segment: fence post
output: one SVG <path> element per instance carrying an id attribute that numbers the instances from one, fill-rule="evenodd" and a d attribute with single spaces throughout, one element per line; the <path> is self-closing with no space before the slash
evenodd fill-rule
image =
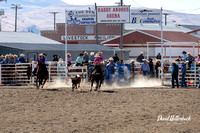
<path id="1" fill-rule="evenodd" d="M 0 66 L 0 86 L 2 84 L 1 77 L 1 63 Z"/>
<path id="2" fill-rule="evenodd" d="M 194 66 L 195 68 L 194 67 L 195 73 L 195 82 L 194 80 L 195 87 L 197 87 L 196 82 L 197 78 L 196 73 L 197 75 L 196 70 L 197 72 L 196 67 L 196 61 Z"/>
<path id="3" fill-rule="evenodd" d="M 49 66 L 49 83 L 50 81 L 51 78 L 50 77 L 51 73 L 50 64 L 48 64 Z"/>

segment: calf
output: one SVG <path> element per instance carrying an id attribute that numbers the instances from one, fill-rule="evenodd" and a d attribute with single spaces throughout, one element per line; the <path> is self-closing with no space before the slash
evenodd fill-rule
<path id="1" fill-rule="evenodd" d="M 74 89 L 78 89 L 78 86 L 80 89 L 81 77 L 80 75 L 75 75 L 75 77 L 74 75 L 72 79 L 71 77 L 72 83 L 72 91 L 73 93 Z"/>

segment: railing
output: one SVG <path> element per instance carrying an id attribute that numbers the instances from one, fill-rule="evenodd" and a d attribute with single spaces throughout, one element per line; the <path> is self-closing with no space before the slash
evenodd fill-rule
<path id="1" fill-rule="evenodd" d="M 200 78 L 199 75 L 198 71 L 198 67 L 196 66 L 196 62 L 194 66 L 191 66 L 190 70 L 189 68 L 187 68 L 186 73 L 185 80 L 188 86 L 191 87 L 198 87 Z M 170 85 L 171 86 L 172 75 L 171 74 L 171 66 L 167 66 L 169 67 L 164 67 L 168 69 L 164 69 L 163 76 L 163 85 L 168 85 L 166 86 Z M 181 68 L 179 68 L 179 73 L 178 77 L 179 85 L 181 85 L 181 79 L 182 77 Z M 159 67 L 159 78 L 161 78 L 162 74 L 161 76 L 161 71 Z"/>
<path id="2" fill-rule="evenodd" d="M 0 85 L 23 85 L 34 84 L 36 79 L 35 77 L 31 77 L 31 73 L 29 76 L 28 72 L 28 69 L 30 69 L 29 71 L 32 72 L 33 72 L 34 68 L 32 63 L 18 63 L 14 64 L 0 64 Z M 53 80 L 58 78 L 63 79 L 65 79 L 65 65 L 60 65 L 56 62 L 50 62 L 46 64 L 48 72 L 49 72 L 49 77 L 48 82 L 52 82 Z M 88 76 L 87 66 L 82 66 L 78 67 L 68 67 L 68 76 L 70 77 L 76 74 L 79 74 L 83 77 L 87 78 Z"/>

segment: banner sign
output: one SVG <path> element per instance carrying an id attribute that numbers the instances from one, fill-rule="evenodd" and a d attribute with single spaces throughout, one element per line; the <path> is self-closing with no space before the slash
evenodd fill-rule
<path id="1" fill-rule="evenodd" d="M 69 35 L 68 37 L 67 35 L 67 40 L 96 40 L 96 36 L 92 35 L 94 36 L 80 35 Z M 98 38 L 98 40 L 104 40 L 111 39 L 115 37 L 117 37 L 117 35 L 99 35 Z M 65 40 L 65 36 L 61 36 L 61 40 Z"/>
<path id="2" fill-rule="evenodd" d="M 97 17 L 98 23 L 130 23 L 130 6 L 98 6 L 97 9 Z"/>
<path id="3" fill-rule="evenodd" d="M 133 9 L 135 10 L 131 10 L 130 13 L 130 19 L 132 24 L 156 24 L 161 23 L 161 10 L 155 9 Z"/>
<path id="4" fill-rule="evenodd" d="M 67 17 L 66 15 L 67 20 L 67 24 L 72 25 L 83 25 L 92 24 L 96 24 L 96 11 L 94 10 L 79 10 L 81 11 L 69 10 L 71 11 L 67 11 Z"/>

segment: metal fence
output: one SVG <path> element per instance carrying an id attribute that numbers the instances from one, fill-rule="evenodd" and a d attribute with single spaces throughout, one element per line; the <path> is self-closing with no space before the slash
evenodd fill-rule
<path id="1" fill-rule="evenodd" d="M 35 82 L 36 77 L 32 76 L 28 74 L 28 72 L 29 68 L 31 73 L 34 69 L 36 65 L 37 64 L 31 63 L 17 63 L 15 64 L 0 64 L 0 85 L 23 85 L 34 84 Z M 59 64 L 56 62 L 47 62 L 46 64 L 48 72 L 49 72 L 49 78 L 47 82 L 51 82 L 55 79 L 61 78 L 59 79 L 65 79 L 65 65 L 63 64 Z M 82 66 L 78 67 L 68 67 L 68 76 L 70 77 L 73 75 L 78 74 L 82 75 L 87 78 L 88 76 L 87 66 Z"/>
<path id="2" fill-rule="evenodd" d="M 200 66 L 197 66 L 197 63 L 193 63 L 195 64 L 190 67 L 192 68 L 188 68 L 188 66 L 186 72 L 185 80 L 187 84 L 187 86 L 192 87 L 198 87 L 199 85 L 200 75 L 199 77 L 200 73 L 198 73 L 198 70 Z M 166 66 L 165 68 L 164 66 L 163 75 L 163 80 L 161 76 L 162 76 L 161 73 L 161 69 L 159 69 L 159 78 L 162 79 L 163 83 L 163 85 L 170 86 L 171 86 L 172 77 L 171 72 L 171 70 L 172 66 Z M 179 85 L 181 85 L 181 80 L 182 76 L 181 69 L 181 63 L 178 63 L 179 69 L 179 73 L 178 77 Z"/>

